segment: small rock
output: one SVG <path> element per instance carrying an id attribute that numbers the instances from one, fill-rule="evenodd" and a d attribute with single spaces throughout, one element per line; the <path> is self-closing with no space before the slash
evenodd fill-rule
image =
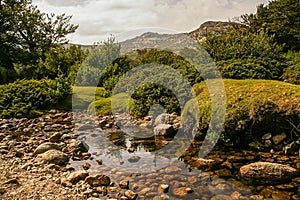
<path id="1" fill-rule="evenodd" d="M 6 188 L 2 187 L 0 187 L 0 194 L 4 194 L 6 192 Z"/>
<path id="2" fill-rule="evenodd" d="M 67 179 L 72 183 L 75 184 L 81 180 L 83 180 L 89 175 L 88 172 L 81 170 L 80 171 L 76 171 L 70 174 Z"/>
<path id="3" fill-rule="evenodd" d="M 167 168 L 166 166 L 165 172 L 168 173 L 175 173 L 181 171 L 181 168 L 180 168 L 176 166 L 168 166 Z"/>
<path id="4" fill-rule="evenodd" d="M 68 187 L 72 187 L 72 183 L 69 181 L 65 179 L 66 180 L 62 180 L 61 184 L 63 185 L 61 186 Z"/>
<path id="5" fill-rule="evenodd" d="M 14 184 L 19 185 L 19 183 L 17 179 L 10 179 L 6 181 L 5 180 L 4 184 Z"/>
<path id="6" fill-rule="evenodd" d="M 104 175 L 103 175 L 98 174 L 93 176 L 88 176 L 85 180 L 87 183 L 93 186 L 109 186 L 110 184 L 110 178 L 108 176 Z"/>
<path id="7" fill-rule="evenodd" d="M 272 199 L 290 199 L 290 196 L 287 192 L 283 191 L 273 191 L 272 194 Z"/>
<path id="8" fill-rule="evenodd" d="M 100 159 L 96 159 L 98 160 L 94 160 L 100 165 L 102 165 L 103 161 Z"/>
<path id="9" fill-rule="evenodd" d="M 216 195 L 211 198 L 211 200 L 231 200 L 233 199 L 229 196 L 221 194 L 217 195 Z"/>
<path id="10" fill-rule="evenodd" d="M 215 173 L 218 177 L 228 177 L 232 176 L 231 171 L 227 169 L 219 169 L 221 170 L 216 170 Z"/>
<path id="11" fill-rule="evenodd" d="M 162 192 L 167 193 L 169 189 L 169 185 L 165 184 L 162 184 L 161 183 L 160 188 Z"/>
<path id="12" fill-rule="evenodd" d="M 242 195 L 240 195 L 242 194 L 237 191 L 236 191 L 232 193 L 231 196 L 232 200 L 239 200 Z"/>
<path id="13" fill-rule="evenodd" d="M 275 135 L 272 139 L 275 145 L 277 145 L 281 143 L 281 142 L 287 138 L 287 135 L 285 133 L 281 133 L 283 134 Z"/>
<path id="14" fill-rule="evenodd" d="M 164 124 L 168 124 L 170 123 L 171 115 L 167 113 L 163 113 L 159 115 L 158 115 L 155 120 L 154 125 Z"/>
<path id="15" fill-rule="evenodd" d="M 127 160 L 131 163 L 134 163 L 139 161 L 141 158 L 142 157 L 137 156 L 133 156 L 131 157 Z"/>
<path id="16" fill-rule="evenodd" d="M 173 191 L 173 193 L 175 196 L 184 197 L 189 193 L 193 192 L 194 191 L 190 188 L 174 188 Z"/>
<path id="17" fill-rule="evenodd" d="M 253 184 L 272 184 L 270 185 L 277 184 L 287 182 L 293 178 L 297 173 L 296 169 L 286 165 L 276 163 L 262 162 L 257 162 L 241 167 L 239 173 L 242 179 L 248 183 Z"/>
<path id="18" fill-rule="evenodd" d="M 129 181 L 127 180 L 123 180 L 119 182 L 119 187 L 122 189 L 128 189 L 129 187 Z"/>
<path id="19" fill-rule="evenodd" d="M 136 190 L 140 187 L 136 184 L 133 184 L 132 186 L 132 190 Z"/>
<path id="20" fill-rule="evenodd" d="M 57 132 L 53 134 L 49 139 L 50 142 L 59 142 L 63 134 L 62 132 Z"/>
<path id="21" fill-rule="evenodd" d="M 84 170 L 88 170 L 91 166 L 92 165 L 86 162 L 84 162 L 82 166 Z"/>
<path id="22" fill-rule="evenodd" d="M 45 142 L 47 143 L 44 143 L 40 145 L 35 149 L 34 153 L 35 155 L 44 153 L 45 152 L 49 150 L 60 150 L 60 148 L 57 144 L 49 142 Z"/>
<path id="23" fill-rule="evenodd" d="M 69 160 L 68 155 L 60 151 L 56 150 L 49 150 L 44 153 L 38 155 L 35 160 L 38 162 L 42 162 L 43 161 L 47 163 L 57 164 L 58 165 L 62 165 L 66 164 Z"/>
<path id="24" fill-rule="evenodd" d="M 262 140 L 268 140 L 272 138 L 272 134 L 270 133 L 266 133 L 268 134 L 263 135 Z"/>
<path id="25" fill-rule="evenodd" d="M 137 198 L 137 194 L 134 192 L 130 190 L 126 190 L 128 191 L 125 191 L 124 195 L 130 200 L 135 200 Z"/>

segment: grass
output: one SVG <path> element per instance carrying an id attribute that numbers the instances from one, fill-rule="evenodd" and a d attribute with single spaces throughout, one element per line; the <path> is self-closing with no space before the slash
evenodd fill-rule
<path id="1" fill-rule="evenodd" d="M 63 110 L 79 109 L 87 109 L 90 103 L 94 102 L 96 100 L 102 99 L 104 95 L 105 91 L 105 89 L 101 87 L 82 87 L 76 86 L 74 87 L 73 88 L 73 94 L 68 96 L 68 97 L 57 105 L 56 109 Z"/>
<path id="2" fill-rule="evenodd" d="M 300 86 L 278 81 L 262 80 L 224 80 L 227 102 L 225 123 L 223 131 L 231 137 L 231 139 L 241 142 L 240 140 L 247 140 L 247 137 L 257 137 L 269 132 L 277 134 L 283 132 L 290 133 L 293 128 L 292 124 L 296 125 L 300 124 Z M 205 83 L 195 84 L 193 88 L 196 93 L 199 106 L 200 120 L 199 128 L 203 130 L 207 129 L 211 118 L 211 102 L 210 95 Z M 215 81 L 211 80 L 211 85 Z M 188 107 L 185 109 L 193 109 Z"/>
<path id="3" fill-rule="evenodd" d="M 88 108 L 88 112 L 91 114 L 104 116 L 107 115 L 112 114 L 112 108 L 111 106 L 113 101 L 114 108 L 114 112 L 118 112 L 119 113 L 130 110 L 129 109 L 128 106 L 130 107 L 131 102 L 132 104 L 132 100 L 127 94 L 123 93 L 121 93 L 112 97 L 106 98 L 101 98 L 91 103 Z M 128 101 L 129 99 L 129 103 Z"/>

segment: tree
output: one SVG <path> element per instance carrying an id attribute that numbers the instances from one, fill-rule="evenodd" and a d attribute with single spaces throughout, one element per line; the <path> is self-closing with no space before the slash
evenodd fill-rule
<path id="1" fill-rule="evenodd" d="M 55 16 L 54 14 L 46 14 L 41 12 L 37 7 L 32 4 L 31 0 L 1 0 L 0 5 L 0 66 L 12 69 L 14 65 L 23 64 L 21 65 L 36 64 L 40 58 L 45 59 L 45 53 L 50 49 L 59 45 L 67 43 L 66 35 L 74 32 L 79 27 L 70 23 L 71 16 L 67 16 L 64 14 Z"/>
<path id="2" fill-rule="evenodd" d="M 250 29 L 254 32 L 261 30 L 266 31 L 269 36 L 274 35 L 274 38 L 277 43 L 285 45 L 285 50 L 300 50 L 300 4 L 299 0 L 271 0 L 267 6 L 262 4 L 257 7 L 257 12 L 254 14 L 248 14 L 242 15 L 242 19 L 244 24 L 248 25 Z"/>

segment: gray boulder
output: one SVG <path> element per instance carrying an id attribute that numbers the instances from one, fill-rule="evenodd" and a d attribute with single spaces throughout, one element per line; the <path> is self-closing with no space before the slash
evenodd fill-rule
<path id="1" fill-rule="evenodd" d="M 265 185 L 263 184 L 274 185 L 284 183 L 289 181 L 294 177 L 296 176 L 298 172 L 297 169 L 291 167 L 286 165 L 276 163 L 262 162 L 255 162 L 257 163 L 252 163 L 244 166 L 240 168 L 239 173 L 240 177 L 248 184 L 261 185 L 259 184 Z"/>
<path id="2" fill-rule="evenodd" d="M 173 136 L 175 131 L 172 125 L 166 124 L 160 124 L 156 126 L 153 131 L 155 136 L 162 136 L 166 137 Z"/>

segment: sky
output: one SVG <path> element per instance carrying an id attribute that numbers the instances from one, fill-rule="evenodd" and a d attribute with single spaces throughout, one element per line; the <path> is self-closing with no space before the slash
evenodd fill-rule
<path id="1" fill-rule="evenodd" d="M 76 32 L 67 36 L 71 43 L 80 44 L 91 44 L 105 40 L 112 34 L 120 41 L 140 34 L 149 31 L 163 33 L 176 33 L 189 32 L 197 29 L 200 25 L 206 21 L 227 21 L 246 13 L 254 13 L 258 4 L 262 3 L 267 4 L 268 0 L 33 0 L 33 4 L 37 5 L 40 10 L 47 13 L 62 14 L 72 15 L 71 23 L 80 25 Z"/>

